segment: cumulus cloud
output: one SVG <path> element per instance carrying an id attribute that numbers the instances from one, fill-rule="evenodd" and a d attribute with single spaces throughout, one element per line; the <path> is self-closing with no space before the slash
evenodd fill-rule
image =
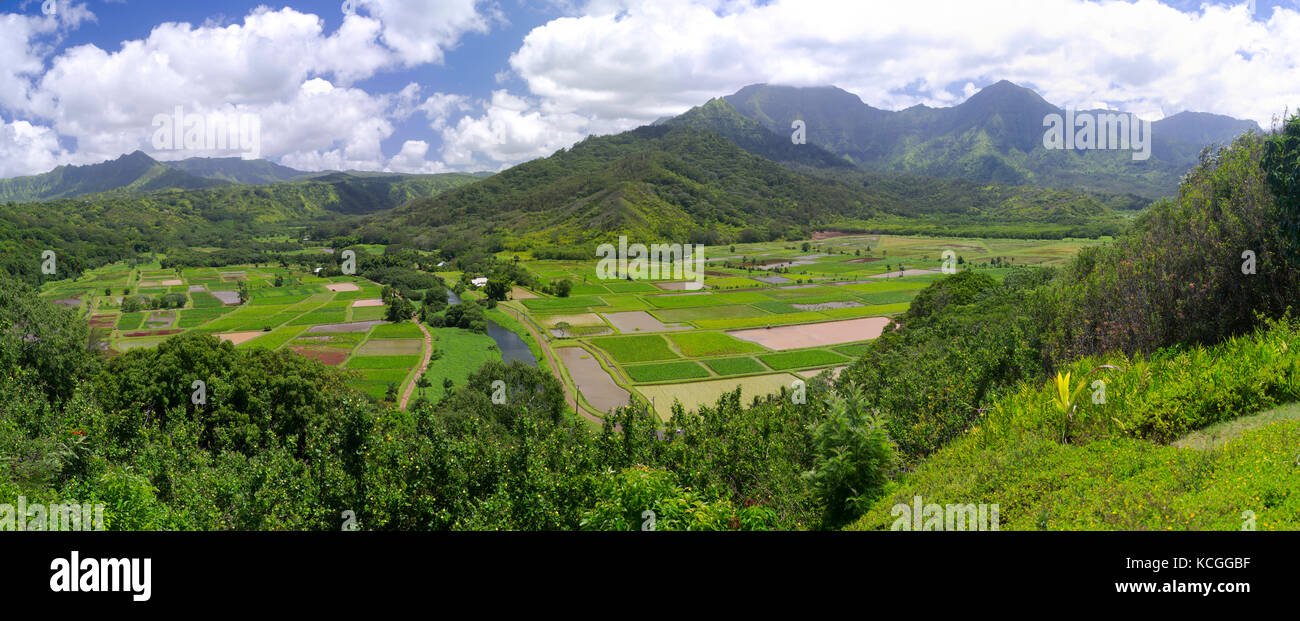
<path id="1" fill-rule="evenodd" d="M 480 0 L 439 0 L 435 2 L 412 2 L 408 0 L 354 0 L 358 10 L 362 8 L 382 22 L 382 41 L 396 52 L 406 66 L 443 62 L 445 50 L 455 46 L 465 33 L 487 33 L 493 22 L 503 20 L 500 10 Z"/>
<path id="2" fill-rule="evenodd" d="M 285 162 L 309 168 L 381 169 L 386 163 L 379 142 L 393 134 L 393 126 L 421 108 L 419 84 L 411 84 L 395 94 L 374 94 L 350 86 L 386 70 L 443 60 L 443 50 L 454 45 L 465 33 L 486 31 L 494 17 L 492 12 L 478 13 L 478 2 L 447 1 L 430 8 L 383 0 L 359 0 L 366 11 L 346 15 L 337 31 L 327 34 L 322 18 L 290 8 L 274 10 L 261 5 L 237 23 L 165 23 L 155 26 L 145 39 L 124 41 L 116 52 L 82 44 L 55 52 L 60 33 L 93 16 L 80 5 L 60 8 L 56 16 L 0 15 L 0 109 L 39 124 L 77 146 L 75 153 L 58 151 L 62 164 L 99 162 L 136 149 L 150 150 L 154 118 L 182 106 L 186 114 L 254 115 L 263 120 L 263 156 L 285 156 Z M 153 153 L 161 159 L 232 154 L 194 151 Z"/>
<path id="3" fill-rule="evenodd" d="M 1300 12 L 1280 6 L 1263 18 L 1249 15 L 1244 5 L 1208 6 L 1188 14 L 1152 0 L 1098 3 L 1079 0 L 941 0 L 905 3 L 850 0 L 698 1 L 683 0 L 591 1 L 580 15 L 554 20 L 531 31 L 509 63 L 536 97 L 601 118 L 632 118 L 649 121 L 758 82 L 804 86 L 834 84 L 855 93 L 874 106 L 898 109 L 919 103 L 936 106 L 954 105 L 967 97 L 967 83 L 1007 79 L 1033 88 L 1053 103 L 1082 107 L 1100 101 L 1156 117 L 1187 109 L 1215 112 L 1264 122 L 1295 101 L 1294 84 L 1300 83 Z"/>
<path id="4" fill-rule="evenodd" d="M 505 90 L 493 91 L 491 99 L 480 104 L 481 114 L 463 116 L 456 124 L 445 126 L 441 131 L 443 140 L 442 157 L 447 166 L 463 170 L 501 169 L 516 163 L 549 155 L 558 149 L 570 146 L 590 134 L 600 134 L 618 130 L 617 123 L 603 122 L 575 112 L 547 106 L 526 98 L 514 95 Z"/>
<path id="5" fill-rule="evenodd" d="M 393 172 L 427 174 L 450 172 L 449 168 L 439 162 L 427 160 L 427 155 L 430 149 L 429 143 L 421 140 L 409 140 L 404 142 L 398 154 L 391 159 L 386 170 Z"/>
<path id="6" fill-rule="evenodd" d="M 36 126 L 26 121 L 19 120 L 9 123 L 0 118 L 0 178 L 36 174 L 48 171 L 57 165 L 67 154 L 60 146 L 55 132 L 47 127 Z"/>

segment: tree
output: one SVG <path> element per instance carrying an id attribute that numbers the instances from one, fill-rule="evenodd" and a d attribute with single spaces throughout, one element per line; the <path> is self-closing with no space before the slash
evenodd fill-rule
<path id="1" fill-rule="evenodd" d="M 502 277 L 491 277 L 488 281 L 485 287 L 485 294 L 491 300 L 502 301 L 506 299 L 511 290 L 511 281 Z"/>
<path id="2" fill-rule="evenodd" d="M 564 298 L 569 297 L 573 283 L 567 279 L 561 279 L 555 283 L 555 290 L 558 297 Z"/>
<path id="3" fill-rule="evenodd" d="M 1289 118 L 1283 127 L 1267 138 L 1261 165 L 1265 172 L 1268 185 L 1275 198 L 1278 216 L 1284 235 L 1289 240 L 1288 257 L 1293 263 L 1300 263 L 1300 112 Z"/>
<path id="4" fill-rule="evenodd" d="M 392 296 L 388 305 L 385 317 L 387 321 L 398 323 L 403 322 L 413 317 L 415 313 L 414 307 L 409 301 L 397 296 Z"/>

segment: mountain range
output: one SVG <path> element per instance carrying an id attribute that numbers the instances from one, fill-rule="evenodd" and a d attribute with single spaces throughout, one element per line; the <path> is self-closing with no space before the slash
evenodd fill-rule
<path id="1" fill-rule="evenodd" d="M 807 141 L 843 158 L 864 169 L 881 172 L 902 172 L 934 177 L 961 178 L 976 182 L 1053 187 L 1136 194 L 1150 199 L 1174 194 L 1181 176 L 1195 164 L 1203 146 L 1228 142 L 1244 132 L 1261 130 L 1256 122 L 1207 113 L 1182 112 L 1151 123 L 1152 151 L 1150 159 L 1135 162 L 1127 150 L 1052 150 L 1044 147 L 1044 119 L 1053 114 L 1065 115 L 1065 109 L 1050 103 L 1031 90 L 1003 80 L 985 88 L 958 105 L 942 109 L 918 105 L 897 112 L 865 105 L 856 95 L 835 87 L 802 88 L 761 84 L 748 86 L 722 99 L 739 114 L 756 121 L 778 135 L 789 137 L 794 120 L 805 121 Z M 1121 111 L 1082 110 L 1089 113 Z"/>
<path id="2" fill-rule="evenodd" d="M 1049 150 L 1043 147 L 1044 118 L 1064 112 L 1029 90 L 1004 81 L 992 85 L 952 108 L 913 107 L 900 111 L 877 110 L 843 89 L 753 85 L 648 126 L 613 135 L 589 137 L 571 147 L 498 173 L 418 175 L 326 171 L 307 173 L 267 161 L 198 158 L 162 163 L 139 151 L 93 166 L 62 166 L 42 175 L 0 180 L 0 200 L 22 207 L 0 215 L 11 221 L 15 240 L 39 222 L 78 221 L 111 228 L 124 220 L 143 233 L 152 227 L 171 232 L 148 240 L 153 246 L 194 222 L 208 222 L 227 235 L 253 235 L 271 225 L 315 226 L 314 237 L 357 234 L 367 241 L 437 248 L 487 242 L 484 247 L 571 248 L 623 234 L 709 243 L 801 237 L 819 229 L 1015 237 L 1099 236 L 1119 233 L 1131 215 L 1157 197 L 1171 195 L 1204 146 L 1259 128 L 1254 122 L 1188 111 L 1154 123 L 1151 158 L 1135 162 L 1126 151 Z M 792 121 L 805 121 L 807 143 L 791 141 Z"/>
<path id="3" fill-rule="evenodd" d="M 342 187 L 341 183 L 368 188 L 361 193 L 372 193 L 383 186 L 383 194 L 391 186 L 413 180 L 482 178 L 489 173 L 453 173 L 441 175 L 420 175 L 347 171 L 304 172 L 264 160 L 246 160 L 239 158 L 192 158 L 162 163 L 139 150 L 102 163 L 78 166 L 60 166 L 47 173 L 0 180 L 0 202 L 32 202 L 71 198 L 110 192 L 133 194 L 145 194 L 162 191 L 198 190 L 241 185 L 259 186 L 289 182 L 311 182 L 331 184 L 342 190 L 341 194 L 357 194 Z M 360 213 L 392 207 L 419 194 L 419 190 L 409 193 L 399 192 L 370 206 L 347 206 L 336 210 L 344 213 Z"/>

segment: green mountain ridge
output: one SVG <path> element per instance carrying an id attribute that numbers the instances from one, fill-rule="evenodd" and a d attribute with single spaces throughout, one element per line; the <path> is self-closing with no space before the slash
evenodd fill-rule
<path id="1" fill-rule="evenodd" d="M 141 192 L 172 188 L 181 189 L 198 189 L 226 185 L 227 181 L 202 177 L 164 165 L 139 151 L 103 163 L 81 166 L 60 166 L 49 172 L 37 175 L 0 180 L 0 202 L 25 202 L 73 197 L 120 189 Z"/>
<path id="2" fill-rule="evenodd" d="M 194 190 L 168 189 L 145 193 L 123 188 L 92 195 L 46 201 L 0 204 L 0 270 L 32 282 L 39 280 L 37 258 L 46 248 L 58 251 L 60 274 L 76 275 L 85 269 L 148 252 L 163 252 L 176 247 L 228 247 L 266 235 L 322 221 L 390 209 L 418 197 L 430 195 L 479 180 L 482 175 L 455 173 L 428 175 L 399 175 L 383 174 L 358 176 L 346 173 L 334 173 L 315 179 L 259 185 L 223 185 Z"/>
<path id="3" fill-rule="evenodd" d="M 1041 227 L 1036 233 L 1054 237 L 1109 235 L 1122 230 L 1124 217 L 1115 210 L 1140 209 L 1147 202 L 1139 197 L 1095 194 L 1046 188 L 978 184 L 969 181 L 863 171 L 816 145 L 793 145 L 788 135 L 776 134 L 737 113 L 725 100 L 717 99 L 672 119 L 612 136 L 590 137 L 549 157 L 520 164 L 483 181 L 353 222 L 327 223 L 318 227 L 317 237 L 356 233 L 369 242 L 410 243 L 423 247 L 459 246 L 485 236 L 497 238 L 503 248 L 570 247 L 610 240 L 620 235 L 648 239 L 673 239 L 708 244 L 805 236 L 821 228 L 891 231 L 902 225 L 940 226 L 945 222 L 985 226 L 997 223 L 999 236 L 1028 223 Z"/>
<path id="4" fill-rule="evenodd" d="M 754 84 L 723 98 L 739 112 L 777 133 L 787 133 L 793 119 L 806 121 L 808 143 L 817 144 L 869 171 L 906 173 L 1014 185 L 1031 185 L 1137 195 L 1152 199 L 1173 194 L 1182 175 L 1194 165 L 1203 146 L 1226 142 L 1246 131 L 1259 130 L 1257 123 L 1207 113 L 1183 112 L 1152 123 L 1152 155 L 1147 161 L 1134 161 L 1129 150 L 1048 150 L 1042 146 L 1045 115 L 1065 112 L 1034 92 L 1004 80 L 981 90 L 962 103 L 949 108 L 911 107 L 897 112 L 872 108 L 850 93 L 834 87 L 804 88 Z"/>
<path id="5" fill-rule="evenodd" d="M 237 184 L 250 184 L 259 185 L 302 178 L 310 174 L 265 160 L 245 160 L 235 157 L 230 158 L 190 158 L 181 160 L 164 162 L 167 166 L 197 176 L 212 179 L 218 179 Z"/>

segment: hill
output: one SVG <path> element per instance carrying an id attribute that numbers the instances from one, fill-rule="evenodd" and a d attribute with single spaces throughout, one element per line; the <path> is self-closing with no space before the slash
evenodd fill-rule
<path id="1" fill-rule="evenodd" d="M 291 180 L 310 174 L 265 160 L 246 160 L 236 157 L 231 158 L 190 158 L 176 161 L 166 162 L 166 165 L 183 172 L 200 177 L 222 180 L 237 184 L 251 184 L 258 185 Z"/>
<path id="2" fill-rule="evenodd" d="M 496 237 L 504 247 L 575 246 L 625 235 L 650 239 L 672 239 L 706 244 L 805 237 L 815 230 L 838 227 L 869 230 L 907 224 L 932 228 L 938 221 L 922 222 L 923 217 L 947 218 L 949 224 L 1014 227 L 1017 234 L 1063 236 L 1115 234 L 1124 227 L 1114 208 L 1133 208 L 1132 199 L 1029 187 L 989 186 L 960 181 L 864 173 L 820 147 L 791 144 L 789 135 L 777 134 L 738 114 L 723 100 L 714 100 L 679 117 L 612 136 L 591 137 L 550 157 L 521 164 L 485 180 L 435 197 L 417 200 L 394 211 L 352 222 L 323 226 L 318 237 L 356 232 L 369 241 L 408 241 L 426 247 L 455 247 L 482 236 Z"/>
<path id="3" fill-rule="evenodd" d="M 1136 195 L 1151 198 L 1173 195 L 1183 174 L 1193 167 L 1203 146 L 1228 142 L 1243 132 L 1260 129 L 1256 123 L 1213 114 L 1185 112 L 1152 123 L 1152 151 L 1150 159 L 1135 162 L 1127 150 L 1050 150 L 1043 147 L 1044 117 L 1066 112 L 1031 90 L 1004 80 L 981 90 L 959 105 L 947 108 L 933 108 L 919 105 L 899 111 L 880 110 L 863 103 L 857 96 L 834 87 L 802 88 L 754 84 L 723 98 L 739 112 L 779 134 L 788 132 L 793 119 L 806 121 L 808 141 L 869 170 L 966 179 L 982 183 L 1022 184 Z"/>
<path id="4" fill-rule="evenodd" d="M 138 150 L 110 161 L 86 166 L 60 166 L 49 172 L 38 175 L 0 180 L 0 202 L 23 202 L 64 198 L 116 190 L 125 190 L 147 192 L 165 188 L 194 189 L 213 187 L 228 184 L 224 180 L 206 178 L 167 166 Z"/>
<path id="5" fill-rule="evenodd" d="M 194 190 L 171 189 L 142 193 L 120 189 L 93 195 L 34 203 L 8 203 L 0 207 L 0 270 L 33 283 L 40 280 L 38 256 L 46 249 L 59 253 L 58 278 L 79 275 L 83 270 L 148 252 L 165 252 L 174 247 L 231 247 L 258 238 L 315 222 L 390 209 L 418 197 L 432 195 L 483 178 L 472 174 L 405 175 L 332 173 L 315 179 L 259 185 L 226 185 Z"/>

